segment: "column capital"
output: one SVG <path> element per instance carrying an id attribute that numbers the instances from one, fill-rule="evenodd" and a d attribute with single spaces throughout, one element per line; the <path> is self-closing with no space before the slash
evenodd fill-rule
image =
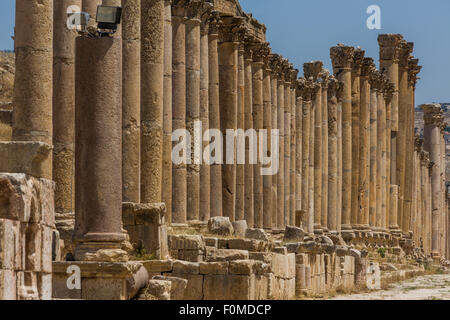
<path id="1" fill-rule="evenodd" d="M 419 61 L 419 59 L 410 59 L 408 63 L 408 80 L 409 84 L 415 88 L 418 79 L 419 80 L 420 79 L 418 76 L 422 68 L 423 67 L 418 65 Z"/>
<path id="2" fill-rule="evenodd" d="M 392 101 L 393 96 L 395 89 L 395 85 L 391 82 L 389 81 L 387 77 L 385 77 L 386 80 L 383 85 L 383 91 L 385 98 L 388 103 Z"/>
<path id="3" fill-rule="evenodd" d="M 339 81 L 333 76 L 330 76 L 329 80 L 328 81 L 328 97 L 333 97 L 338 95 L 338 93 L 340 85 Z"/>
<path id="4" fill-rule="evenodd" d="M 312 100 L 312 98 L 316 85 L 313 81 L 309 80 L 306 80 L 305 79 L 302 94 L 303 92 L 303 100 L 306 102 L 311 102 Z"/>
<path id="5" fill-rule="evenodd" d="M 376 69 L 374 70 L 369 75 L 369 81 L 371 88 L 378 91 L 381 90 L 383 81 L 381 73 L 377 70 Z"/>
<path id="6" fill-rule="evenodd" d="M 414 45 L 415 44 L 411 42 L 407 42 L 403 39 L 400 43 L 399 62 L 399 67 L 403 69 L 407 69 L 408 68 L 409 60 L 411 59 L 411 55 L 413 51 Z"/>
<path id="7" fill-rule="evenodd" d="M 244 17 L 223 17 L 222 22 L 218 28 L 219 32 L 219 38 L 221 42 L 237 42 L 245 36 L 243 35 L 247 32 L 247 28 Z"/>
<path id="8" fill-rule="evenodd" d="M 312 61 L 303 64 L 304 77 L 309 80 L 316 81 L 317 81 L 321 72 L 323 68 L 323 62 L 321 61 Z"/>
<path id="9" fill-rule="evenodd" d="M 303 99 L 303 92 L 305 88 L 305 79 L 303 78 L 298 78 L 297 80 L 296 78 L 295 84 L 296 94 L 297 98 L 299 98 Z"/>
<path id="10" fill-rule="evenodd" d="M 271 50 L 268 42 L 263 42 L 255 41 L 253 40 L 250 44 L 249 46 L 253 53 L 253 61 L 259 63 L 264 63 L 265 60 L 267 60 L 271 53 Z"/>
<path id="11" fill-rule="evenodd" d="M 399 34 L 380 34 L 378 37 L 378 41 L 380 49 L 380 60 L 389 60 L 395 62 L 393 63 L 398 63 L 399 61 L 400 45 L 400 41 L 403 40 L 403 36 Z"/>
<path id="12" fill-rule="evenodd" d="M 440 126 L 441 134 L 444 134 L 446 129 L 448 125 L 448 123 L 444 121 L 443 120 Z"/>
<path id="13" fill-rule="evenodd" d="M 353 57 L 352 66 L 352 73 L 355 75 L 360 75 L 363 62 L 365 54 L 365 51 L 358 47 L 359 48 L 355 48 Z"/>
<path id="14" fill-rule="evenodd" d="M 299 70 L 293 67 L 292 68 L 290 71 L 290 78 L 291 84 L 293 88 L 296 88 L 297 84 L 298 77 L 299 71 Z"/>
<path id="15" fill-rule="evenodd" d="M 207 21 L 208 27 L 208 31 L 210 35 L 218 35 L 219 29 L 222 23 L 222 20 L 220 16 L 220 12 L 216 11 L 211 11 L 211 12 Z"/>
<path id="16" fill-rule="evenodd" d="M 430 164 L 429 153 L 426 151 L 421 149 L 420 156 L 421 165 L 429 168 Z"/>
<path id="17" fill-rule="evenodd" d="M 323 90 L 327 90 L 328 88 L 329 81 L 331 76 L 329 71 L 326 69 L 322 69 L 322 70 L 319 75 L 319 79 L 318 80 L 321 85 Z"/>
<path id="18" fill-rule="evenodd" d="M 280 79 L 282 76 L 282 58 L 280 55 L 276 54 L 270 54 L 269 58 L 269 62 L 272 73 L 276 78 Z"/>
<path id="19" fill-rule="evenodd" d="M 424 141 L 423 138 L 419 137 L 421 136 L 417 134 L 416 133 L 414 137 L 414 141 L 415 151 L 417 151 L 420 155 L 420 153 L 422 150 L 423 145 Z"/>
<path id="20" fill-rule="evenodd" d="M 439 126 L 442 124 L 443 120 L 443 111 L 440 104 L 423 104 L 419 106 L 421 107 L 424 112 L 424 119 L 425 125 L 430 125 Z"/>
<path id="21" fill-rule="evenodd" d="M 374 62 L 374 59 L 370 57 L 365 57 L 363 60 L 361 68 L 361 77 L 369 77 L 372 72 L 376 70 L 376 66 Z"/>
<path id="22" fill-rule="evenodd" d="M 348 46 L 346 46 L 342 44 L 338 44 L 338 45 L 331 48 L 330 51 L 330 57 L 332 61 L 334 71 L 335 75 L 340 69 L 351 69 L 353 61 L 354 51 L 355 51 L 354 47 Z"/>
<path id="23" fill-rule="evenodd" d="M 291 72 L 293 68 L 293 66 L 289 61 L 288 59 L 284 58 L 283 57 L 281 68 L 282 69 L 281 71 L 283 74 L 283 79 L 286 85 L 291 83 Z"/>

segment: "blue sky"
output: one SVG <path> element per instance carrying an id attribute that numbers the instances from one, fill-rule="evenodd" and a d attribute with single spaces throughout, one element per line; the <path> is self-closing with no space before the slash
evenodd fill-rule
<path id="1" fill-rule="evenodd" d="M 415 42 L 415 56 L 419 58 L 423 67 L 417 87 L 416 104 L 432 102 L 450 102 L 450 0 L 338 0 L 240 0 L 244 10 L 251 13 L 268 27 L 267 38 L 274 51 L 288 58 L 301 70 L 304 62 L 312 60 L 322 60 L 330 70 L 329 48 L 339 42 L 360 47 L 366 50 L 366 55 L 374 57 L 378 61 L 377 34 L 382 33 L 401 33 L 409 41 Z M 14 23 L 14 0 L 0 0 L 0 49 L 13 49 L 12 39 Z M 366 8 L 373 3 L 381 7 L 382 30 L 369 30 L 366 26 L 367 15 Z"/>

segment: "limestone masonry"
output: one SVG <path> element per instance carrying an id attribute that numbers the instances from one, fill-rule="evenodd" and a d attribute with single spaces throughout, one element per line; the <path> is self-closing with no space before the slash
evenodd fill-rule
<path id="1" fill-rule="evenodd" d="M 0 108 L 0 299 L 184 299 L 197 300 L 228 299 L 290 299 L 377 288 L 394 281 L 423 274 L 427 269 L 448 267 L 450 254 L 450 215 L 445 176 L 446 160 L 444 116 L 440 104 L 421 105 L 425 124 L 423 138 L 415 132 L 415 90 L 421 68 L 413 53 L 414 44 L 398 34 L 379 34 L 379 67 L 375 63 L 378 57 L 366 57 L 364 49 L 338 44 L 329 50 L 333 70 L 326 70 L 320 60 L 303 64 L 304 78 L 298 78 L 299 70 L 285 58 L 273 51 L 266 39 L 266 26 L 242 10 L 237 0 L 16 0 L 14 95 L 10 106 Z M 172 163 L 173 131 L 185 128 L 194 138 L 195 124 L 201 122 L 203 131 L 219 128 L 225 146 L 227 129 L 279 130 L 278 150 L 269 138 L 266 153 L 278 158 L 279 170 L 275 175 L 260 175 L 265 163 L 250 164 L 250 137 L 245 144 L 245 163 L 197 164 L 193 160 L 178 164 Z M 120 30 L 110 37 L 88 37 L 66 28 L 67 6 L 76 5 L 95 17 L 96 6 L 102 3 L 123 8 Z M 231 156 L 224 147 L 223 159 Z M 210 143 L 200 141 L 203 150 Z"/>

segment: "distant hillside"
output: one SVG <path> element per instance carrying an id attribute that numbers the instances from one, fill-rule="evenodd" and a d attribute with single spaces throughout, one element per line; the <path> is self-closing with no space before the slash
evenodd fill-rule
<path id="1" fill-rule="evenodd" d="M 12 101 L 15 70 L 14 52 L 0 51 L 0 107 L 6 105 L 10 104 Z"/>

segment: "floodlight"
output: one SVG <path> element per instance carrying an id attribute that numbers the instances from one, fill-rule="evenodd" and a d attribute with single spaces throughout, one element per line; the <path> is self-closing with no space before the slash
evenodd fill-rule
<path id="1" fill-rule="evenodd" d="M 97 13 L 96 20 L 98 24 L 98 30 L 107 30 L 111 31 L 105 33 L 114 33 L 117 29 L 117 25 L 120 24 L 121 19 L 122 7 L 111 6 L 99 5 L 97 8 Z"/>

